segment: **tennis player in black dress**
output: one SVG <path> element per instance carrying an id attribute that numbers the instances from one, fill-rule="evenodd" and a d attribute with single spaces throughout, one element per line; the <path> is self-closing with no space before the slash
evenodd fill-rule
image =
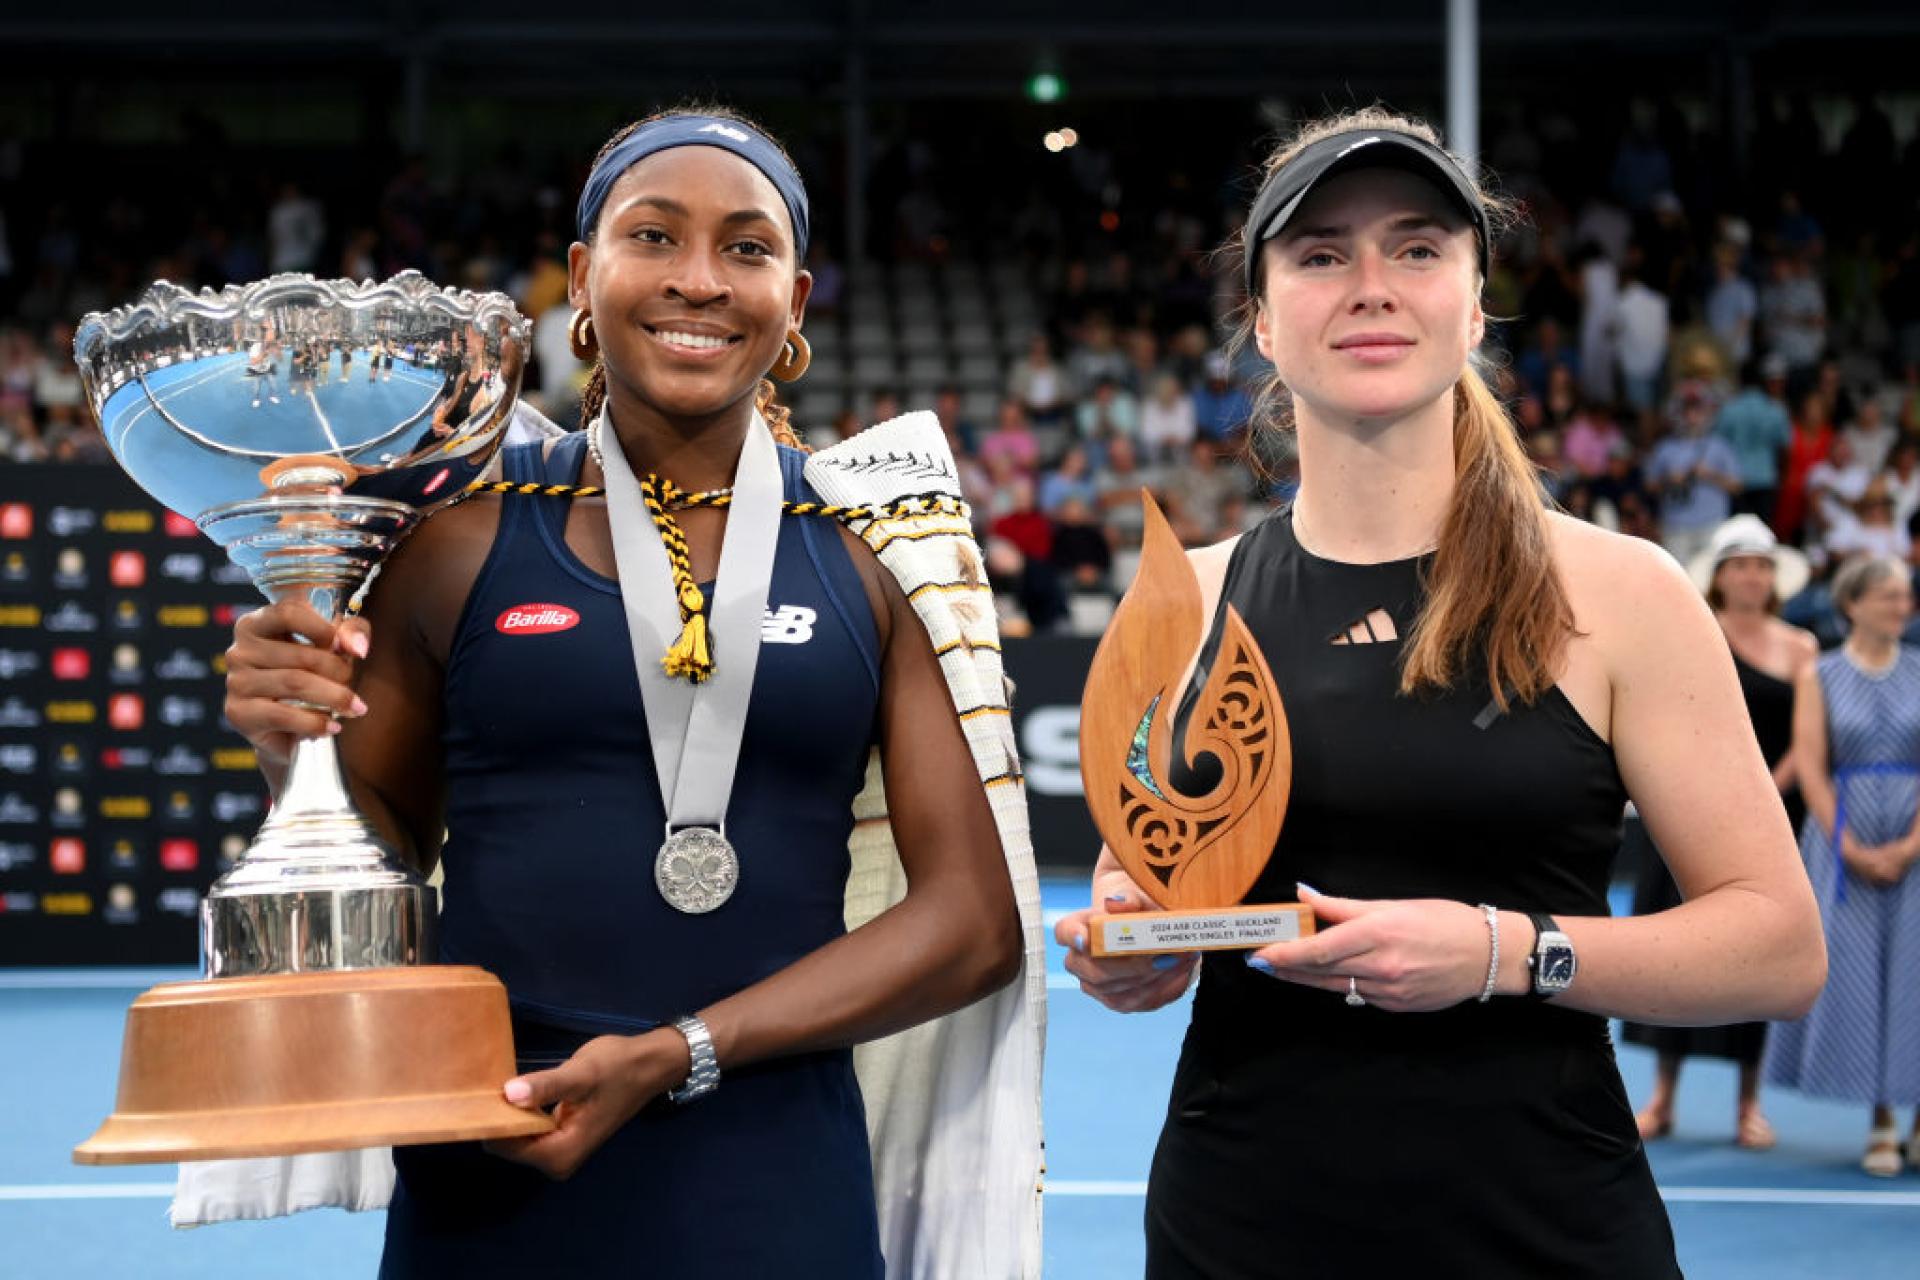
<path id="1" fill-rule="evenodd" d="M 1607 1016 L 1673 1024 L 1800 1016 L 1824 980 L 1821 929 L 1781 803 L 1751 734 L 1726 645 L 1687 577 L 1659 548 L 1548 512 L 1510 421 L 1473 366 L 1491 243 L 1489 200 L 1423 124 L 1372 111 L 1312 126 L 1271 161 L 1246 231 L 1250 335 L 1277 374 L 1265 400 L 1280 428 L 1298 432 L 1300 498 L 1245 536 L 1192 554 L 1207 610 L 1237 605 L 1272 668 L 1295 744 L 1291 799 L 1283 832 L 1250 900 L 1310 902 L 1319 932 L 1297 942 L 1207 955 L 1152 1170 L 1145 1213 L 1149 1277 L 1286 1277 L 1677 1277 L 1673 1238 L 1613 1059 Z M 1118 1011 L 1160 1008 L 1187 990 L 1194 960 L 1095 959 L 1085 954 L 1085 914 L 1076 912 L 1056 929 L 1085 991 Z M 1686 902 L 1648 919 L 1607 920 L 1606 890 L 1628 796 L 1647 819 Z M 1104 851 L 1092 887 L 1106 910 L 1141 907 L 1145 895 Z"/>

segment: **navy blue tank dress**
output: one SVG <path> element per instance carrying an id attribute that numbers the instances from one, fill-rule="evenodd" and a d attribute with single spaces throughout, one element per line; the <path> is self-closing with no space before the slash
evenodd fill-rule
<path id="1" fill-rule="evenodd" d="M 1272 1280 L 1277 1277 L 1431 1277 L 1437 1280 L 1670 1280 L 1678 1275 L 1671 1232 L 1628 1107 L 1603 1017 L 1518 996 L 1417 1015 L 1346 1006 L 1343 995 L 1280 981 L 1248 969 L 1240 952 L 1207 954 L 1149 1181 L 1145 1218 L 1149 1280 Z M 1238 608 L 1276 677 L 1294 751 L 1290 804 L 1273 855 L 1247 901 L 1294 901 L 1296 881 L 1340 897 L 1450 900 L 1568 916 L 1604 916 L 1626 795 L 1611 752 L 1558 689 L 1500 715 L 1482 673 L 1437 696 L 1398 694 L 1400 642 L 1332 643 L 1379 608 L 1406 637 L 1423 602 L 1422 559 L 1359 566 L 1320 559 L 1300 548 L 1285 510 L 1240 539 L 1231 557 L 1221 597 Z M 1181 789 L 1204 792 L 1207 779 L 1174 777 Z"/>
<path id="2" fill-rule="evenodd" d="M 756 982 L 842 935 L 851 811 L 874 736 L 879 683 L 876 627 L 866 593 L 832 522 L 784 517 L 727 831 L 741 858 L 740 884 L 731 900 L 709 915 L 683 915 L 660 898 L 652 872 L 665 821 L 618 583 L 589 569 L 564 545 L 566 498 L 506 496 L 494 546 L 472 590 L 452 646 L 445 680 L 447 824 L 440 960 L 486 967 L 508 987 L 520 1071 L 556 1066 L 594 1036 L 644 1032 Z M 564 1183 L 466 1144 L 400 1147 L 381 1277 L 616 1275 L 654 1277 L 881 1277 L 866 1118 L 848 1050 L 785 1057 L 727 1073 L 719 1090 L 682 1108 L 661 1099 L 636 1116 Z M 572 434 L 543 462 L 538 444 L 505 451 L 507 480 L 576 482 L 585 436 Z M 780 451 L 787 497 L 810 498 L 797 451 Z"/>

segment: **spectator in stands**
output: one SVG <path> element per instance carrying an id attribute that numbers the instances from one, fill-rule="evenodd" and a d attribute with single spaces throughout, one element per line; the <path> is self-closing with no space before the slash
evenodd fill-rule
<path id="1" fill-rule="evenodd" d="M 973 453 L 977 446 L 978 429 L 964 410 L 964 401 L 958 386 L 948 383 L 942 385 L 937 391 L 933 408 L 947 436 L 950 449 L 957 456 Z"/>
<path id="2" fill-rule="evenodd" d="M 1169 522 L 1185 546 L 1205 546 L 1239 530 L 1223 524 L 1227 502 L 1236 496 L 1244 497 L 1248 478 L 1237 464 L 1223 462 L 1219 448 L 1209 441 L 1196 441 L 1189 447 L 1184 466 L 1171 468 L 1162 486 Z"/>
<path id="3" fill-rule="evenodd" d="M 1122 384 L 1130 371 L 1125 354 L 1120 350 L 1112 322 L 1104 312 L 1095 312 L 1089 316 L 1067 358 L 1066 372 L 1071 386 L 1082 389 L 1095 388 L 1104 380 Z"/>
<path id="4" fill-rule="evenodd" d="M 1807 498 L 1815 523 L 1815 530 L 1824 543 L 1835 530 L 1844 528 L 1851 522 L 1853 508 L 1864 495 L 1874 475 L 1854 454 L 1851 441 L 1842 433 L 1833 437 L 1827 456 L 1809 468 L 1807 476 Z"/>
<path id="5" fill-rule="evenodd" d="M 1816 391 L 1810 391 L 1799 399 L 1799 410 L 1792 420 L 1793 434 L 1789 443 L 1774 523 L 1776 532 L 1784 542 L 1795 543 L 1807 519 L 1807 478 L 1813 467 L 1828 456 L 1835 435 L 1824 398 Z"/>
<path id="6" fill-rule="evenodd" d="M 1913 591 L 1906 563 L 1881 557 L 1851 562 L 1833 580 L 1833 600 L 1851 627 L 1843 646 L 1821 658 L 1797 683 L 1793 750 L 1809 816 L 1801 831 L 1801 849 L 1825 922 L 1830 976 L 1811 1012 L 1799 1020 L 1777 1024 L 1770 1033 L 1764 1072 L 1766 1081 L 1820 1097 L 1870 1105 L 1873 1111 L 1862 1168 L 1872 1176 L 1895 1177 L 1904 1163 L 1894 1106 L 1920 1104 L 1920 928 L 1920 792 L 1920 654 L 1899 642 L 1913 611 Z M 1920 1122 L 1906 1143 L 1905 1157 L 1920 1168 Z"/>
<path id="7" fill-rule="evenodd" d="M 1714 426 L 1715 433 L 1727 441 L 1736 456 L 1742 487 L 1734 502 L 1735 511 L 1753 513 L 1770 522 L 1773 518 L 1780 484 L 1780 459 L 1793 438 L 1793 427 L 1785 405 L 1786 369 L 1784 360 L 1770 355 L 1757 366 L 1745 366 L 1749 378 L 1743 390 L 1720 410 Z"/>
<path id="8" fill-rule="evenodd" d="M 1606 474 L 1612 458 L 1630 449 L 1625 436 L 1614 418 L 1612 406 L 1602 401 L 1584 405 L 1563 431 L 1561 443 L 1561 454 L 1576 476 L 1588 480 L 1596 479 Z"/>
<path id="9" fill-rule="evenodd" d="M 1813 369 L 1825 349 L 1827 316 L 1824 296 L 1804 255 L 1787 249 L 1776 256 L 1770 266 L 1770 279 L 1759 295 L 1759 311 L 1767 350 L 1784 358 L 1792 374 Z"/>
<path id="10" fill-rule="evenodd" d="M 1078 502 L 1089 509 L 1097 498 L 1096 486 L 1091 478 L 1087 446 L 1075 443 L 1067 448 L 1056 467 L 1043 476 L 1038 492 L 1038 506 L 1041 511 L 1051 517 L 1067 502 Z"/>
<path id="11" fill-rule="evenodd" d="M 1707 295 L 1705 313 L 1708 326 L 1736 367 L 1745 367 L 1752 358 L 1754 329 L 1758 313 L 1758 295 L 1753 285 L 1741 271 L 1742 247 L 1728 240 L 1720 240 L 1714 247 L 1714 281 Z"/>
<path id="12" fill-rule="evenodd" d="M 1860 398 L 1852 423 L 1840 433 L 1849 440 L 1856 455 L 1869 470 L 1877 473 L 1885 468 L 1898 436 L 1896 428 L 1886 420 L 1882 402 L 1877 396 L 1867 395 Z"/>
<path id="13" fill-rule="evenodd" d="M 1045 561 L 1052 555 L 1053 525 L 1036 504 L 1035 488 L 1031 479 L 1025 476 L 1014 476 L 1009 482 L 1012 500 L 1009 508 L 994 519 L 990 527 L 991 536 L 1007 540 L 1030 560 Z"/>
<path id="14" fill-rule="evenodd" d="M 1094 385 L 1090 395 L 1082 399 L 1076 410 L 1077 437 L 1082 441 L 1102 443 L 1121 436 L 1138 439 L 1140 432 L 1140 410 L 1137 400 L 1116 378 L 1102 376 Z"/>
<path id="15" fill-rule="evenodd" d="M 1895 519 L 1896 501 L 1886 475 L 1875 475 L 1866 485 L 1858 498 L 1831 521 L 1824 539 L 1830 563 L 1841 563 L 1853 557 L 1893 558 L 1904 563 L 1911 559 L 1912 541 L 1906 526 Z"/>
<path id="16" fill-rule="evenodd" d="M 1074 590 L 1085 592 L 1111 592 L 1110 574 L 1112 562 L 1112 552 L 1107 533 L 1095 516 L 1092 504 L 1077 496 L 1068 496 L 1051 514 L 1054 520 L 1052 563 Z"/>
<path id="17" fill-rule="evenodd" d="M 1542 318 L 1531 339 L 1514 363 L 1514 371 L 1528 391 L 1544 401 L 1548 395 L 1550 372 L 1557 367 L 1578 369 L 1578 350 L 1566 339 L 1557 320 L 1549 316 Z"/>
<path id="18" fill-rule="evenodd" d="M 1004 464 L 1017 472 L 1030 475 L 1036 472 L 1041 462 L 1041 448 L 1028 417 L 1028 413 L 1020 400 L 1010 397 L 1001 401 L 996 428 L 980 441 L 979 456 L 991 471 L 996 465 Z"/>
<path id="19" fill-rule="evenodd" d="M 268 214 L 268 269 L 273 272 L 311 272 L 318 262 L 326 231 L 325 209 L 320 202 L 307 195 L 295 181 L 282 184 L 279 195 Z"/>
<path id="20" fill-rule="evenodd" d="M 1903 436 L 1895 443 L 1885 475 L 1890 492 L 1894 500 L 1894 521 L 1912 535 L 1914 517 L 1920 510 L 1920 441 L 1912 437 Z"/>
<path id="21" fill-rule="evenodd" d="M 1026 356 L 1014 366 L 1009 379 L 1009 392 L 1014 401 L 1036 422 L 1052 422 L 1060 420 L 1069 412 L 1072 392 L 1066 371 L 1054 361 L 1050 342 L 1045 334 L 1036 334 L 1031 338 Z"/>
<path id="22" fill-rule="evenodd" d="M 1617 361 L 1623 400 L 1644 419 L 1659 404 L 1662 380 L 1666 370 L 1670 325 L 1670 302 L 1666 295 L 1657 291 L 1642 276 L 1642 262 L 1638 248 L 1631 250 L 1620 277 L 1620 291 L 1613 315 Z"/>
<path id="23" fill-rule="evenodd" d="M 1194 402 L 1184 391 L 1177 377 L 1170 373 L 1161 373 L 1153 382 L 1150 394 L 1141 409 L 1139 440 L 1142 453 L 1151 461 L 1159 462 L 1184 453 L 1196 437 L 1197 423 Z"/>
<path id="24" fill-rule="evenodd" d="M 1232 381 L 1229 357 L 1222 351 L 1212 351 L 1205 357 L 1204 382 L 1192 393 L 1197 433 L 1200 438 L 1214 443 L 1231 442 L 1244 431 L 1252 415 L 1253 402 L 1246 388 Z"/>
<path id="25" fill-rule="evenodd" d="M 1727 441 L 1711 432 L 1710 406 L 1702 397 L 1690 396 L 1680 405 L 1680 415 L 1671 434 L 1656 446 L 1646 466 L 1649 480 L 1659 494 L 1661 542 L 1676 559 L 1686 562 L 1705 548 L 1715 529 L 1731 514 L 1731 497 L 1741 489 L 1739 460 Z"/>
<path id="26" fill-rule="evenodd" d="M 1110 442 L 1106 465 L 1097 476 L 1098 506 L 1104 521 L 1113 533 L 1117 547 L 1134 548 L 1140 546 L 1144 525 L 1144 511 L 1140 499 L 1142 489 L 1157 492 L 1162 482 L 1161 471 L 1140 466 L 1135 446 L 1130 438 L 1122 437 Z"/>

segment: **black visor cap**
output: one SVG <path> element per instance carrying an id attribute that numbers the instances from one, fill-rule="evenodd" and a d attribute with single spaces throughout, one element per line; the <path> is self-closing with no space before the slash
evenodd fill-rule
<path id="1" fill-rule="evenodd" d="M 1422 177 L 1441 190 L 1469 220 L 1476 233 L 1483 281 L 1490 272 L 1490 232 L 1487 212 L 1472 181 L 1444 150 L 1411 135 L 1389 130 L 1363 129 L 1337 133 L 1310 145 L 1263 185 L 1255 201 L 1244 232 L 1245 284 L 1250 297 L 1257 296 L 1261 248 L 1266 241 L 1281 233 L 1314 188 L 1329 175 L 1370 167 L 1394 167 Z"/>

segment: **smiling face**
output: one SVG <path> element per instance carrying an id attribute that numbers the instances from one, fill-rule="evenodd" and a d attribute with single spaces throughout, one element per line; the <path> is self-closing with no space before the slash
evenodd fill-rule
<path id="1" fill-rule="evenodd" d="M 746 160 L 716 148 L 686 145 L 653 154 L 633 166 L 616 182 L 603 206 L 593 242 L 570 249 L 570 302 L 590 311 L 607 374 L 610 399 L 639 402 L 670 418 L 700 418 L 722 411 L 748 397 L 780 354 L 789 328 L 800 327 L 812 277 L 797 269 L 791 223 L 773 182 Z"/>
<path id="2" fill-rule="evenodd" d="M 1728 608 L 1738 610 L 1766 610 L 1773 602 L 1777 568 L 1769 555 L 1738 555 L 1724 559 L 1714 571 L 1713 584 Z"/>
<path id="3" fill-rule="evenodd" d="M 1320 183 L 1279 235 L 1263 247 L 1262 298 L 1255 329 L 1257 345 L 1301 407 L 1330 420 L 1390 421 L 1418 411 L 1451 392 L 1485 329 L 1478 298 L 1478 253 L 1473 232 L 1439 189 L 1413 174 L 1382 168 L 1339 174 Z"/>
<path id="4" fill-rule="evenodd" d="M 1900 637 L 1913 612 L 1914 600 L 1910 578 L 1904 567 L 1896 563 L 1894 572 L 1888 573 L 1842 608 L 1853 630 L 1865 638 L 1880 641 L 1895 641 Z"/>

